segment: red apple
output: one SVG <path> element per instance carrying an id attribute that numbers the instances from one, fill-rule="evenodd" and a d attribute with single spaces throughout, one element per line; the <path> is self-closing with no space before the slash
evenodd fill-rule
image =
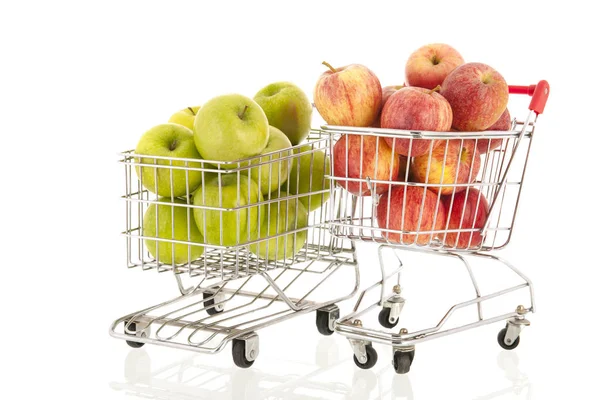
<path id="1" fill-rule="evenodd" d="M 437 194 L 422 187 L 410 186 L 397 186 L 380 198 L 377 208 L 377 220 L 379 228 L 400 231 L 410 231 L 410 233 L 382 232 L 383 237 L 393 243 L 412 244 L 416 243 L 422 245 L 428 244 L 434 235 L 430 232 L 434 230 L 442 230 L 446 220 L 446 211 Z M 429 231 L 429 233 L 418 234 L 425 231 Z"/>
<path id="2" fill-rule="evenodd" d="M 489 213 L 489 205 L 484 195 L 474 188 L 469 188 L 468 190 L 460 192 L 450 196 L 443 196 L 442 201 L 446 210 L 449 214 L 449 220 L 447 223 L 447 229 L 450 230 L 460 229 L 465 231 L 459 232 L 446 233 L 444 240 L 445 245 L 450 247 L 463 249 L 480 247 L 483 241 L 483 237 L 480 231 L 468 231 L 471 229 L 479 229 L 483 228 Z"/>
<path id="3" fill-rule="evenodd" d="M 445 186 L 455 184 L 466 184 L 474 182 L 479 172 L 481 162 L 480 155 L 475 146 L 474 140 L 466 140 L 455 139 L 451 140 L 438 140 L 430 154 L 425 154 L 414 158 L 411 170 L 412 176 L 417 182 L 426 183 L 433 185 L 444 185 L 442 186 L 431 186 L 428 188 L 435 192 L 439 192 L 444 195 L 465 190 L 466 186 L 459 187 Z"/>
<path id="4" fill-rule="evenodd" d="M 464 64 L 464 60 L 457 50 L 446 44 L 437 43 L 423 46 L 412 53 L 407 61 L 405 69 L 406 79 L 407 85 L 431 89 L 435 88 L 436 86 L 441 85 L 445 78 L 458 66 Z"/>
<path id="5" fill-rule="evenodd" d="M 502 75 L 489 66 L 481 63 L 467 63 L 458 67 L 448 75 L 442 84 L 440 94 L 446 98 L 452 107 L 453 117 L 452 126 L 460 131 L 482 131 L 487 129 L 497 121 L 506 108 L 508 101 L 508 86 Z"/>
<path id="6" fill-rule="evenodd" d="M 487 129 L 489 131 L 507 131 L 511 129 L 512 125 L 511 117 L 507 108 L 499 118 L 492 126 Z M 477 147 L 480 153 L 483 154 L 494 149 L 502 145 L 502 139 L 479 139 L 477 142 Z"/>
<path id="7" fill-rule="evenodd" d="M 397 85 L 395 86 L 387 86 L 382 89 L 382 101 L 381 108 L 382 110 L 385 105 L 385 104 L 391 95 L 393 94 L 400 89 L 401 89 L 405 87 L 404 85 Z M 378 116 L 372 126 L 377 128 L 381 127 L 380 119 L 381 115 L 381 110 Z"/>
<path id="8" fill-rule="evenodd" d="M 393 153 L 391 149 L 383 139 L 375 136 L 361 135 L 344 135 L 335 143 L 333 151 L 334 176 L 342 178 L 371 179 L 389 181 L 397 181 L 399 177 L 400 161 L 398 155 Z M 366 182 L 338 180 L 338 184 L 353 194 L 358 196 L 371 194 Z M 388 191 L 390 185 L 384 184 L 373 184 L 376 193 L 382 193 Z"/>
<path id="9" fill-rule="evenodd" d="M 354 64 L 337 69 L 325 62 L 322 63 L 330 69 L 321 75 L 314 89 L 314 103 L 319 113 L 328 124 L 334 125 L 364 127 L 371 126 L 376 119 L 381 108 L 382 96 L 382 89 L 379 81 L 375 74 L 366 67 L 358 64 Z"/>
<path id="10" fill-rule="evenodd" d="M 449 103 L 438 93 L 432 90 L 415 87 L 405 87 L 392 94 L 383 108 L 381 116 L 381 128 L 387 128 L 407 130 L 444 131 L 450 130 L 452 121 L 452 111 Z M 406 156 L 418 156 L 429 152 L 433 140 L 425 139 L 400 139 L 384 138 L 396 153 Z"/>

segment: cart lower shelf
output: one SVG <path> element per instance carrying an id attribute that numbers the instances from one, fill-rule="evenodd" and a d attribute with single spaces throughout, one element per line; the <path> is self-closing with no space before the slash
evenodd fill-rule
<path id="1" fill-rule="evenodd" d="M 353 259 L 340 256 L 333 259 L 312 260 L 286 268 L 260 272 L 243 278 L 215 282 L 208 280 L 175 298 L 119 318 L 112 323 L 109 332 L 111 336 L 126 340 L 131 347 L 140 347 L 146 343 L 206 353 L 218 353 L 231 341 L 233 358 L 236 365 L 243 368 L 251 367 L 259 352 L 257 330 L 309 312 L 317 310 L 317 329 L 323 334 L 332 334 L 334 322 L 339 316 L 339 308 L 334 304 L 352 297 L 358 290 L 359 277 L 358 266 Z M 351 292 L 338 295 L 331 285 L 344 274 L 348 274 L 354 282 Z"/>
<path id="2" fill-rule="evenodd" d="M 524 316 L 535 311 L 535 306 L 532 282 L 516 268 L 504 260 L 492 255 L 482 253 L 460 254 L 444 251 L 423 250 L 418 248 L 403 247 L 383 244 L 379 249 L 379 261 L 381 269 L 381 280 L 361 292 L 352 312 L 335 321 L 334 331 L 347 337 L 354 352 L 354 361 L 359 368 L 368 369 L 376 364 L 378 356 L 371 343 L 379 343 L 391 346 L 393 350 L 393 364 L 397 373 L 405 373 L 409 371 L 415 354 L 415 344 L 501 321 L 506 321 L 506 326 L 498 333 L 498 342 L 503 349 L 512 350 L 518 346 L 520 331 L 531 323 Z M 466 267 L 477 297 L 460 303 L 452 305 L 436 326 L 410 332 L 404 328 L 397 328 L 405 301 L 401 294 L 400 285 L 400 272 L 403 266 L 397 252 L 402 250 L 428 253 L 457 259 Z M 508 268 L 518 276 L 522 283 L 499 290 L 483 296 L 468 260 L 469 257 L 489 259 L 497 264 Z M 483 303 L 520 290 L 528 290 L 530 306 L 518 305 L 510 311 L 483 318 Z M 471 322 L 448 328 L 448 323 L 455 312 L 470 306 L 477 306 L 477 318 Z M 382 253 L 385 249 L 393 249 L 399 264 L 391 273 L 385 271 Z M 385 331 L 364 326 L 362 318 L 375 309 L 380 309 L 378 317 L 379 325 L 389 329 Z M 378 289 L 382 292 L 375 303 L 363 305 L 363 300 L 368 293 Z M 392 279 L 398 279 L 391 295 L 385 295 L 385 284 Z"/>

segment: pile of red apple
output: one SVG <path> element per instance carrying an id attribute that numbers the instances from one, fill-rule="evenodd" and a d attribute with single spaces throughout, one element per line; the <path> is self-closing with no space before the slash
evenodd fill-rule
<path id="1" fill-rule="evenodd" d="M 406 81 L 404 85 L 382 87 L 376 75 L 364 65 L 353 64 L 339 69 L 324 63 L 329 69 L 320 76 L 314 91 L 314 104 L 328 125 L 380 128 L 419 131 L 450 132 L 448 140 L 396 137 L 392 133 L 380 131 L 342 135 L 333 148 L 334 175 L 338 184 L 356 196 L 377 196 L 376 215 L 379 227 L 388 241 L 397 243 L 427 245 L 435 236 L 447 246 L 455 248 L 475 248 L 481 246 L 483 239 L 480 230 L 484 225 L 489 212 L 488 200 L 474 187 L 481 165 L 481 155 L 502 145 L 502 139 L 460 139 L 460 132 L 495 130 L 510 130 L 511 120 L 507 107 L 509 91 L 506 81 L 496 70 L 482 63 L 465 63 L 461 55 L 451 46 L 443 44 L 430 44 L 422 47 L 410 55 L 405 70 Z M 397 184 L 398 182 L 414 182 L 420 185 Z"/>

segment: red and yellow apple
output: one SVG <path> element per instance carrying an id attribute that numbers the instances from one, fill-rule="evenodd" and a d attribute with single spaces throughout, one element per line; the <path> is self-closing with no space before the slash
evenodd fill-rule
<path id="1" fill-rule="evenodd" d="M 452 127 L 460 131 L 484 131 L 494 124 L 505 110 L 508 102 L 508 86 L 502 75 L 488 65 L 481 63 L 467 63 L 458 67 L 449 74 L 442 84 L 440 94 L 445 97 L 452 107 L 453 117 Z"/>
<path id="2" fill-rule="evenodd" d="M 511 129 L 512 123 L 510 114 L 507 108 L 499 118 L 492 126 L 487 129 L 489 131 L 507 131 Z M 483 154 L 496 148 L 501 146 L 503 139 L 479 139 L 477 142 L 477 147 L 480 153 Z"/>
<path id="3" fill-rule="evenodd" d="M 340 178 L 367 179 L 387 181 L 397 181 L 399 177 L 400 161 L 398 155 L 394 154 L 386 142 L 381 137 L 362 135 L 352 135 L 348 134 L 341 137 L 336 143 L 333 150 L 334 176 Z M 340 179 L 337 183 L 353 194 L 359 196 L 371 194 L 368 187 L 367 183 Z M 373 183 L 373 191 L 380 194 L 389 190 L 389 184 Z"/>
<path id="4" fill-rule="evenodd" d="M 463 249 L 480 247 L 484 239 L 480 231 L 484 226 L 489 213 L 489 205 L 484 195 L 474 188 L 469 188 L 468 190 L 460 192 L 450 196 L 443 196 L 442 201 L 448 214 L 447 230 L 461 230 L 461 232 L 450 232 L 445 234 L 444 241 L 444 245 L 456 248 Z M 471 229 L 480 229 L 473 231 Z"/>
<path id="5" fill-rule="evenodd" d="M 390 96 L 400 89 L 404 88 L 406 86 L 402 85 L 396 85 L 394 86 L 387 86 L 382 89 L 382 99 L 381 108 L 382 110 Z M 381 126 L 381 121 L 380 123 L 381 115 L 381 109 L 380 112 L 378 116 L 372 125 L 372 127 L 380 128 Z"/>
<path id="6" fill-rule="evenodd" d="M 480 155 L 475 146 L 474 140 L 466 140 L 454 139 L 452 140 L 438 140 L 431 152 L 414 158 L 411 170 L 412 174 L 412 178 L 418 182 L 430 184 L 430 189 L 435 192 L 444 195 L 465 190 L 467 186 L 448 186 L 456 184 L 468 184 L 475 181 L 481 165 Z"/>
<path id="7" fill-rule="evenodd" d="M 323 62 L 330 69 L 321 75 L 315 87 L 313 96 L 315 105 L 319 113 L 328 124 L 333 125 L 364 127 L 371 126 L 380 112 L 382 99 L 382 89 L 378 77 L 364 65 L 354 64 L 339 68 L 333 68 L 330 64 Z"/>
<path id="8" fill-rule="evenodd" d="M 433 131 L 449 131 L 452 123 L 452 111 L 449 103 L 438 93 L 432 90 L 415 87 L 406 87 L 397 91 L 390 96 L 382 111 L 381 118 L 381 127 L 395 129 Z M 432 145 L 433 140 L 416 138 L 412 139 L 401 139 L 385 138 L 386 142 L 392 147 L 396 153 L 406 156 L 418 156 L 429 152 Z"/>
<path id="9" fill-rule="evenodd" d="M 425 88 L 432 89 L 441 84 L 448 75 L 458 66 L 464 64 L 464 60 L 458 51 L 446 44 L 436 43 L 423 46 L 412 53 L 407 61 L 405 69 L 406 81 L 408 85 Z"/>
<path id="10" fill-rule="evenodd" d="M 382 231 L 383 237 L 394 243 L 427 245 L 432 239 L 432 231 L 441 230 L 446 222 L 446 211 L 437 194 L 423 187 L 411 186 L 397 186 L 380 198 L 377 208 L 377 220 L 379 228 L 397 231 L 408 231 L 412 233 L 388 232 Z"/>

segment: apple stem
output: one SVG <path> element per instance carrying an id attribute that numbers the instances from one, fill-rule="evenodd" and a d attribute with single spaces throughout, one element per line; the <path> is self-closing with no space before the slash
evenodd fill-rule
<path id="1" fill-rule="evenodd" d="M 432 94 L 434 92 L 439 92 L 441 88 L 441 85 L 437 85 L 437 86 L 429 91 L 428 94 Z"/>
<path id="2" fill-rule="evenodd" d="M 334 73 L 336 73 L 337 72 L 335 68 L 333 68 L 330 64 L 325 61 L 323 61 L 322 64 L 326 66 Z"/>
<path id="3" fill-rule="evenodd" d="M 242 119 L 243 119 L 244 116 L 249 106 L 247 105 L 246 105 L 241 113 L 242 114 L 238 114 L 239 118 Z"/>
<path id="4" fill-rule="evenodd" d="M 187 107 L 190 111 L 192 114 L 193 115 L 195 116 L 195 112 L 194 111 L 191 107 Z"/>

